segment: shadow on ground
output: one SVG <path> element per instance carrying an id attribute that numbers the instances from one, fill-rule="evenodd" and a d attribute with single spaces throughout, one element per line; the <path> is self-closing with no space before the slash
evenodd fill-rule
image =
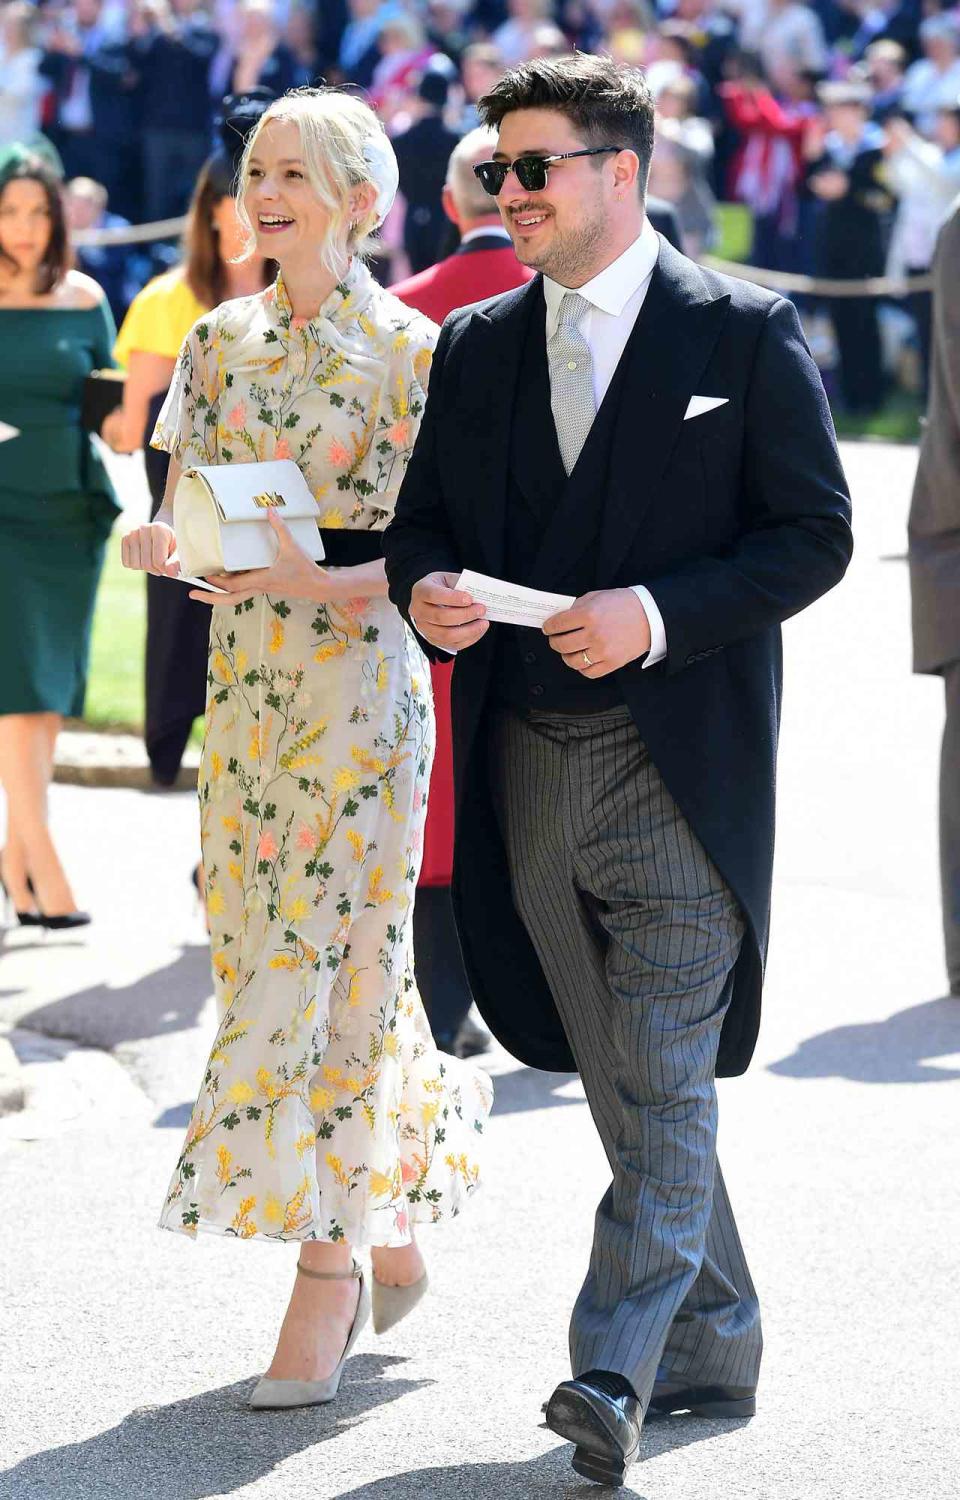
<path id="1" fill-rule="evenodd" d="M 376 1409 L 427 1383 L 402 1378 L 382 1379 L 389 1367 L 405 1361 L 391 1356 L 363 1355 L 352 1358 L 341 1394 L 333 1405 L 280 1412 L 253 1412 L 245 1404 L 254 1381 L 243 1381 L 167 1405 L 135 1410 L 117 1426 L 84 1441 L 46 1450 L 0 1473 L 0 1500 L 45 1500 L 81 1496 L 97 1500 L 197 1500 L 228 1495 L 257 1482 L 294 1454 L 334 1438 L 346 1429 L 370 1418 Z M 372 1462 L 376 1456 L 375 1429 L 371 1427 L 370 1446 Z M 318 1482 L 323 1471 L 318 1459 Z M 312 1495 L 323 1494 L 319 1484 Z"/>
<path id="2" fill-rule="evenodd" d="M 194 1027 L 212 990 L 209 949 L 207 943 L 185 946 L 172 961 L 147 974 L 139 975 L 132 983 L 115 986 L 100 983 L 61 997 L 18 1017 L 18 1027 L 59 1038 L 81 1040 L 85 1046 L 99 1046 L 109 1050 L 132 1041 L 179 1032 Z"/>
<path id="3" fill-rule="evenodd" d="M 499 1115 L 524 1112 L 556 1107 L 585 1106 L 585 1099 L 579 1094 L 569 1097 L 558 1094 L 558 1090 L 576 1079 L 577 1074 L 546 1072 L 532 1068 L 522 1067 L 493 1077 L 495 1095 L 493 1113 Z M 477 1060 L 483 1067 L 483 1058 Z"/>
<path id="4" fill-rule="evenodd" d="M 572 1445 L 562 1443 L 538 1457 L 519 1462 L 468 1464 L 410 1470 L 339 1492 L 332 1500 L 488 1500 L 495 1495 L 500 1500 L 548 1500 L 561 1494 L 567 1500 L 586 1500 L 610 1494 L 610 1490 L 582 1479 L 571 1468 Z M 682 1416 L 650 1423 L 644 1430 L 642 1460 L 628 1471 L 627 1483 L 615 1492 L 626 1500 L 643 1500 L 654 1491 L 644 1476 L 645 1465 L 660 1455 L 711 1439 L 730 1435 L 746 1424 L 742 1422 L 711 1422 Z"/>
<path id="5" fill-rule="evenodd" d="M 960 998 L 950 996 L 907 1008 L 882 1021 L 838 1027 L 803 1041 L 792 1055 L 769 1065 L 769 1072 L 795 1078 L 842 1078 L 865 1083 L 910 1083 L 937 1082 L 960 1078 L 960 1069 L 938 1065 L 930 1059 L 960 1054 Z"/>

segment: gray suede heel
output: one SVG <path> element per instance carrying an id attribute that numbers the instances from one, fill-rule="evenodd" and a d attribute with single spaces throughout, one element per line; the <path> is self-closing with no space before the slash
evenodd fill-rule
<path id="1" fill-rule="evenodd" d="M 378 1335 L 382 1335 L 402 1320 L 416 1306 L 428 1289 L 428 1277 L 426 1271 L 418 1281 L 408 1286 L 386 1286 L 373 1277 L 371 1300 L 374 1332 Z"/>
<path id="2" fill-rule="evenodd" d="M 298 1264 L 298 1274 L 322 1280 L 337 1280 L 358 1279 L 360 1284 L 357 1312 L 339 1363 L 330 1376 L 318 1381 L 287 1380 L 262 1377 L 250 1396 L 249 1404 L 252 1409 L 279 1409 L 327 1403 L 333 1401 L 337 1394 L 346 1362 L 362 1329 L 370 1316 L 371 1301 L 368 1286 L 361 1267 L 355 1261 L 352 1270 L 344 1273 L 322 1273 L 306 1269 Z"/>

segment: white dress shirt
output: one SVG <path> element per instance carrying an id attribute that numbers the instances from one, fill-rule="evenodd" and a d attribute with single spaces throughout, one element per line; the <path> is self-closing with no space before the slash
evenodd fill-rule
<path id="1" fill-rule="evenodd" d="M 646 219 L 641 234 L 622 254 L 595 277 L 580 287 L 568 288 L 544 276 L 543 287 L 546 306 L 546 338 L 548 342 L 557 329 L 562 298 L 569 290 L 576 290 L 590 305 L 578 326 L 591 351 L 596 409 L 600 407 L 642 307 L 659 254 L 659 238 Z M 651 631 L 651 646 L 643 664 L 646 669 L 665 658 L 667 651 L 664 621 L 652 596 L 643 585 L 632 587 L 644 607 Z"/>
<path id="2" fill-rule="evenodd" d="M 509 232 L 500 225 L 491 223 L 490 225 L 473 228 L 462 234 L 460 240 L 460 246 L 464 245 L 475 239 L 482 237 L 495 237 L 502 240 L 504 244 L 512 246 L 513 242 Z"/>

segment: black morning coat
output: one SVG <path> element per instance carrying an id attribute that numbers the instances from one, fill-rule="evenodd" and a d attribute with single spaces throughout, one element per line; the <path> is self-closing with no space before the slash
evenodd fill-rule
<path id="1" fill-rule="evenodd" d="M 647 585 L 666 623 L 667 659 L 645 670 L 638 659 L 615 674 L 626 704 L 668 789 L 740 902 L 748 923 L 719 1049 L 717 1075 L 742 1074 L 752 1057 L 758 1030 L 774 851 L 775 768 L 782 681 L 781 624 L 835 585 L 843 575 L 852 551 L 849 499 L 826 397 L 792 303 L 746 282 L 711 273 L 676 251 L 661 237 L 658 261 L 628 347 L 604 493 L 597 493 L 595 588 Z M 429 572 L 472 569 L 503 578 L 507 465 L 516 379 L 528 326 L 544 305 L 539 276 L 524 287 L 450 314 L 436 349 L 424 419 L 384 543 L 390 597 L 407 620 L 412 586 Z M 487 781 L 486 730 L 491 718 L 495 624 L 480 642 L 458 654 L 453 675 L 453 725 L 457 820 L 453 899 L 466 968 L 479 1009 L 499 1040 L 523 1063 L 545 1070 L 574 1071 L 574 1060 L 535 952 L 512 902 L 508 868 Z M 552 529 L 534 570 L 533 585 L 558 593 L 585 545 L 583 532 Z M 725 405 L 684 421 L 692 396 L 725 397 Z"/>

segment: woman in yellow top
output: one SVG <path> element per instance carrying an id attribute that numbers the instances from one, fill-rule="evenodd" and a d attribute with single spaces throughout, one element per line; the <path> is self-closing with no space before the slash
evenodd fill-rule
<path id="1" fill-rule="evenodd" d="M 227 302 L 197 324 L 186 341 L 154 440 L 171 454 L 168 498 L 184 466 L 289 459 L 297 462 L 319 504 L 327 564 L 320 568 L 295 546 L 274 509 L 267 512 L 280 544 L 274 567 L 225 579 L 230 595 L 196 593 L 213 607 L 205 742 L 200 778 L 201 829 L 220 1026 L 160 1221 L 167 1229 L 301 1243 L 298 1275 L 272 1366 L 251 1399 L 259 1407 L 331 1401 L 346 1357 L 366 1317 L 370 1297 L 352 1250 L 371 1249 L 374 1326 L 382 1332 L 413 1306 L 427 1285 L 412 1226 L 452 1218 L 464 1207 L 479 1181 L 478 1147 L 492 1096 L 488 1079 L 472 1064 L 438 1054 L 413 977 L 412 918 L 435 737 L 429 667 L 414 636 L 388 599 L 381 544 L 419 428 L 437 328 L 376 285 L 362 258 L 393 199 L 398 175 L 392 147 L 372 110 L 355 97 L 326 89 L 295 91 L 267 110 L 244 155 L 242 203 L 261 254 L 274 253 L 282 273 L 267 292 Z M 160 574 L 177 572 L 167 500 L 156 521 L 123 539 L 124 562 Z"/>
<path id="2" fill-rule="evenodd" d="M 177 356 L 188 332 L 201 316 L 224 300 L 261 290 L 276 273 L 258 254 L 238 262 L 245 235 L 238 219 L 234 194 L 239 157 L 222 150 L 207 161 L 198 179 L 188 214 L 183 264 L 149 282 L 132 302 L 114 346 L 114 357 L 127 371 L 123 404 L 105 420 L 103 437 L 118 453 L 143 449 L 153 519 L 162 502 L 169 458 L 148 445 L 173 375 Z M 148 576 L 147 609 L 145 743 L 155 783 L 167 787 L 175 782 L 194 719 L 205 710 L 209 610 L 190 599 L 185 588 Z M 249 127 L 268 105 L 261 101 L 257 114 L 243 116 Z M 234 117 L 228 114 L 224 129 L 225 144 Z M 233 136 L 242 151 L 243 137 L 234 127 Z"/>

